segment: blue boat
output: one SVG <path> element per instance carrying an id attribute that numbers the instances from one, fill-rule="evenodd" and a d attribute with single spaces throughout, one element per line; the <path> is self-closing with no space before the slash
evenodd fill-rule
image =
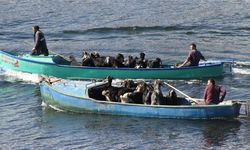
<path id="1" fill-rule="evenodd" d="M 217 105 L 194 105 L 186 98 L 178 98 L 178 105 L 150 105 L 127 103 L 113 102 L 98 100 L 91 98 L 90 92 L 92 88 L 100 87 L 107 83 L 105 82 L 79 81 L 60 80 L 60 81 L 53 83 L 44 82 L 44 81 L 40 83 L 40 89 L 42 98 L 45 105 L 57 110 L 67 111 L 71 112 L 80 113 L 97 113 L 101 114 L 122 115 L 133 116 L 146 117 L 167 118 L 190 119 L 210 119 L 233 118 L 239 116 L 239 113 L 241 105 L 239 102 L 230 100 L 225 101 Z M 99 93 L 95 93 L 96 95 L 101 94 Z"/>

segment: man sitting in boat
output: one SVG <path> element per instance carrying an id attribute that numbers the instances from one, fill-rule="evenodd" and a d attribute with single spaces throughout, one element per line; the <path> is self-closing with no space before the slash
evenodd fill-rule
<path id="1" fill-rule="evenodd" d="M 35 44 L 34 49 L 33 47 L 31 51 L 32 51 L 31 55 L 38 55 L 43 54 L 44 56 L 48 56 L 49 54 L 47 47 L 45 38 L 43 33 L 39 30 L 39 26 L 34 26 L 33 25 L 32 30 L 34 34 L 34 40 Z"/>
<path id="2" fill-rule="evenodd" d="M 214 104 L 218 104 L 223 101 L 226 95 L 226 91 L 223 87 L 215 85 L 215 83 L 214 79 L 209 79 L 207 83 L 207 86 L 204 93 L 204 98 L 205 104 L 210 105 Z M 221 98 L 220 96 L 221 94 Z"/>
<path id="3" fill-rule="evenodd" d="M 188 56 L 184 62 L 180 65 L 176 66 L 179 68 L 185 66 L 198 66 L 199 64 L 199 62 L 202 58 L 202 60 L 206 61 L 205 57 L 201 54 L 201 52 L 196 49 L 196 44 L 192 43 L 193 44 L 190 44 L 189 48 L 189 52 Z"/>

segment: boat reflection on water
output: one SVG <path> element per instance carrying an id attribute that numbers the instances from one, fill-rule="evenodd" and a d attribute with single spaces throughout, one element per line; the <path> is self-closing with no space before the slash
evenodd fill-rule
<path id="1" fill-rule="evenodd" d="M 238 120 L 212 120 L 214 121 L 210 121 L 204 122 L 204 126 L 202 129 L 203 136 L 204 148 L 211 148 L 215 146 L 223 146 L 225 141 L 228 139 L 229 139 L 236 135 L 239 130 L 240 130 L 241 122 Z"/>
<path id="2" fill-rule="evenodd" d="M 131 149 L 146 148 L 155 149 L 183 149 L 183 145 L 187 149 L 210 149 L 214 147 L 229 145 L 228 140 L 232 139 L 233 136 L 238 134 L 242 123 L 238 120 L 188 120 L 170 119 L 146 118 L 123 116 L 110 115 L 90 114 L 85 113 L 85 114 L 59 112 L 55 111 L 48 107 L 43 112 L 41 123 L 42 132 L 41 137 L 46 136 L 49 134 L 60 144 L 62 141 L 67 142 L 75 146 L 79 145 L 84 146 L 89 146 L 89 149 L 96 148 L 94 143 L 99 143 L 106 142 L 102 149 L 107 149 L 111 147 L 114 149 L 118 148 Z M 54 132 L 50 132 L 52 129 Z"/>

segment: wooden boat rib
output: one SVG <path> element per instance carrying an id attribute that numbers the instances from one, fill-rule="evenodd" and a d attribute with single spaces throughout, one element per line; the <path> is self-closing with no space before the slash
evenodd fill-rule
<path id="1" fill-rule="evenodd" d="M 126 79 L 169 79 L 173 80 L 182 79 L 199 79 L 211 77 L 215 77 L 223 75 L 224 69 L 223 62 L 203 63 L 196 67 L 189 67 L 175 68 L 169 65 L 165 65 L 161 68 L 139 68 L 141 69 L 133 68 L 123 68 L 101 67 L 95 67 L 77 66 L 63 65 L 55 64 L 52 60 L 53 55 L 47 56 L 49 57 L 43 56 L 32 56 L 28 54 L 21 56 L 13 55 L 4 51 L 0 51 L 0 67 L 6 69 L 35 74 L 39 74 L 57 77 L 67 79 L 103 79 L 108 76 L 112 76 L 113 78 Z"/>
<path id="2" fill-rule="evenodd" d="M 92 83 L 89 81 L 85 81 L 83 82 L 74 84 L 70 84 L 63 82 L 59 82 L 51 84 L 43 81 L 40 85 L 40 89 L 43 100 L 45 104 L 53 108 L 57 108 L 62 110 L 79 113 L 84 113 L 88 112 L 104 114 L 121 115 L 135 116 L 146 117 L 167 118 L 196 119 L 210 119 L 233 118 L 239 115 L 241 104 L 236 101 L 229 100 L 219 104 L 220 105 L 192 105 L 187 99 L 183 98 L 178 99 L 178 105 L 150 105 L 138 104 L 114 102 L 102 101 L 93 99 L 89 97 L 89 90 L 94 87 L 99 85 L 96 83 Z"/>

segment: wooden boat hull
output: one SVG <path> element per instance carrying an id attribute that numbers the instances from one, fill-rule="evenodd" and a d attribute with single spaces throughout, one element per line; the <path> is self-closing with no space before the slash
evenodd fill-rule
<path id="1" fill-rule="evenodd" d="M 145 117 L 168 118 L 191 119 L 210 119 L 233 118 L 239 115 L 241 104 L 236 102 L 228 101 L 227 100 L 227 104 L 219 105 L 165 105 L 158 105 L 150 106 L 152 105 L 134 104 L 124 104 L 117 102 L 111 102 L 95 100 L 88 97 L 87 90 L 88 92 L 88 86 L 77 87 L 77 85 L 73 85 L 55 84 L 51 85 L 45 82 L 40 84 L 40 89 L 43 100 L 44 103 L 50 107 L 66 111 L 74 112 L 79 113 L 85 113 L 87 112 L 104 114 L 121 115 L 134 116 Z"/>
<path id="2" fill-rule="evenodd" d="M 67 79 L 103 79 L 108 76 L 112 76 L 113 78 L 126 79 L 169 79 L 173 80 L 182 79 L 199 79 L 204 78 L 221 76 L 224 72 L 223 63 L 221 62 L 214 63 L 204 64 L 198 67 L 171 68 L 169 65 L 163 68 L 146 68 L 142 69 L 130 68 L 122 68 L 100 67 L 87 67 L 79 66 L 59 65 L 52 62 L 52 56 L 36 56 L 24 55 L 20 57 L 1 51 L 0 52 L 0 67 L 6 69 L 35 74 L 39 74 L 57 77 Z"/>

